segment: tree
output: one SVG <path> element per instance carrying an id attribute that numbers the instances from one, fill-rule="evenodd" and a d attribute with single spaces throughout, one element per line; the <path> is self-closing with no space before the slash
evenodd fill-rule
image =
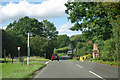
<path id="1" fill-rule="evenodd" d="M 71 20 L 71 23 L 74 23 L 74 26 L 70 28 L 70 29 L 74 31 L 74 30 L 78 30 L 82 31 L 83 34 L 87 36 L 85 37 L 89 37 L 93 39 L 91 40 L 103 39 L 101 40 L 106 40 L 111 38 L 112 32 L 112 25 L 110 23 L 111 20 L 116 19 L 117 11 L 115 9 L 117 9 L 114 6 L 117 5 L 120 3 L 107 3 L 103 2 L 105 3 L 99 2 L 68 2 L 64 5 L 68 8 L 64 11 L 67 12 L 65 13 L 69 15 L 68 19 Z M 109 5 L 113 4 L 115 5 L 113 6 L 111 6 Z M 114 9 L 112 9 L 113 7 Z"/>
<path id="2" fill-rule="evenodd" d="M 43 21 L 43 25 L 44 25 L 43 29 L 44 31 L 43 35 L 48 39 L 53 39 L 57 36 L 58 32 L 57 30 L 56 32 L 56 28 L 53 23 L 48 22 L 50 21 L 44 20 Z"/>
<path id="3" fill-rule="evenodd" d="M 41 37 L 38 35 L 37 35 L 31 39 L 30 42 L 31 54 L 29 55 L 34 56 L 44 56 L 44 54 L 46 51 L 48 45 L 48 41 L 45 37 Z"/>
<path id="4" fill-rule="evenodd" d="M 86 42 L 88 40 L 83 36 L 85 35 L 81 34 L 79 35 L 75 35 L 70 37 L 70 40 L 73 48 L 77 47 L 76 48 L 77 48 L 78 41 L 79 42 Z"/>
<path id="5" fill-rule="evenodd" d="M 8 32 L 9 31 L 13 32 L 16 35 L 13 37 L 16 37 L 18 45 L 21 46 L 22 50 L 22 55 L 26 55 L 25 52 L 26 54 L 27 42 L 27 33 L 29 32 L 31 36 L 30 42 L 31 52 L 32 52 L 31 55 L 35 55 L 44 56 L 44 54 L 46 54 L 49 56 L 46 56 L 50 58 L 56 43 L 55 39 L 56 39 L 58 32 L 57 30 L 56 32 L 56 28 L 53 23 L 50 22 L 46 20 L 44 20 L 41 22 L 40 23 L 37 19 L 33 18 L 30 18 L 26 16 L 22 18 L 17 21 L 13 21 L 15 22 L 9 24 L 7 27 L 6 31 Z M 6 39 L 6 42 L 8 40 L 10 39 Z M 6 38 L 6 36 L 4 37 Z M 8 47 L 10 47 L 9 45 Z"/>
<path id="6" fill-rule="evenodd" d="M 52 54 L 53 54 L 53 50 L 54 50 L 56 44 L 55 44 L 54 40 L 49 40 L 44 37 L 42 37 L 38 35 L 37 35 L 31 39 L 30 42 L 31 56 L 44 56 L 46 58 L 50 59 Z"/>
<path id="7" fill-rule="evenodd" d="M 39 20 L 33 19 L 35 18 L 30 18 L 26 16 L 25 17 L 18 20 L 19 21 L 13 21 L 15 22 L 11 23 L 8 25 L 6 30 L 10 30 L 14 31 L 17 35 L 22 35 L 23 37 L 27 37 L 27 34 L 28 32 L 32 34 L 33 35 L 38 35 L 43 36 L 43 23 L 38 21 Z"/>
<path id="8" fill-rule="evenodd" d="M 48 39 L 52 39 L 56 37 L 58 33 L 58 31 L 56 31 L 56 28 L 53 23 L 50 22 L 46 20 L 44 20 L 41 22 L 40 23 L 37 19 L 33 18 L 30 18 L 26 16 L 22 18 L 17 21 L 15 21 L 12 23 L 11 23 L 8 25 L 6 30 L 11 30 L 15 32 L 18 36 L 22 36 L 26 38 L 27 36 L 28 31 L 32 36 L 41 35 L 39 36 L 46 37 Z"/>
<path id="9" fill-rule="evenodd" d="M 70 40 L 68 36 L 66 35 L 59 35 L 57 38 L 57 48 L 60 48 L 68 46 L 70 44 Z"/>
<path id="10" fill-rule="evenodd" d="M 39 36 L 44 37 L 45 37 L 50 40 L 51 39 L 55 39 L 56 35 L 57 37 L 58 31 L 56 31 L 56 28 L 53 23 L 50 22 L 46 20 L 44 20 L 41 22 L 40 23 L 37 19 L 33 18 L 30 18 L 26 16 L 22 18 L 17 21 L 15 21 L 12 23 L 11 23 L 8 25 L 6 30 L 11 30 L 15 32 L 18 36 L 23 38 L 27 38 L 27 33 L 29 32 L 31 36 L 41 35 Z"/>
<path id="11" fill-rule="evenodd" d="M 6 53 L 6 57 L 8 54 L 11 54 L 11 56 L 18 56 L 18 54 L 17 47 L 20 46 L 20 43 L 18 43 L 18 40 L 21 40 L 16 38 L 17 36 L 14 32 L 10 31 L 6 31 L 2 30 L 2 48 L 3 54 L 5 49 Z M 3 56 L 3 55 L 2 54 L 2 56 Z"/>

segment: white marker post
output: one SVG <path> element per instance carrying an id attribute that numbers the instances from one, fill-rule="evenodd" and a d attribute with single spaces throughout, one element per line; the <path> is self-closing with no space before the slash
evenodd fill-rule
<path id="1" fill-rule="evenodd" d="M 18 57 L 20 57 L 20 47 L 17 47 L 18 51 Z"/>
<path id="2" fill-rule="evenodd" d="M 29 32 L 28 35 L 28 41 L 27 52 L 27 65 L 29 65 L 29 59 L 30 53 L 29 42 Z"/>

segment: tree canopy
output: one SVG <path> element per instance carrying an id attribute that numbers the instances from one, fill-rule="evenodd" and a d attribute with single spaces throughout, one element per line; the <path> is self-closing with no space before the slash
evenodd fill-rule
<path id="1" fill-rule="evenodd" d="M 29 55 L 34 56 L 32 55 L 37 56 L 44 56 L 45 53 L 47 57 L 45 58 L 50 58 L 56 45 L 55 46 L 56 42 L 57 41 L 53 41 L 56 39 L 58 32 L 57 30 L 56 32 L 56 28 L 53 23 L 49 22 L 51 21 L 44 20 L 41 22 L 40 23 L 37 19 L 33 18 L 29 18 L 30 17 L 26 16 L 22 18 L 17 21 L 15 21 L 12 23 L 11 23 L 8 25 L 6 30 L 3 30 L 3 35 L 2 33 L 3 39 L 3 54 L 5 49 L 6 53 L 6 55 L 11 54 L 13 56 L 18 56 L 17 53 L 18 53 L 17 48 L 19 45 L 21 48 L 21 52 L 20 56 L 26 56 L 27 54 L 27 34 L 29 31 L 30 35 L 30 46 L 31 54 Z"/>
<path id="2" fill-rule="evenodd" d="M 52 38 L 53 40 L 54 36 L 55 38 L 58 33 L 58 31 L 56 31 L 56 28 L 53 23 L 48 22 L 50 21 L 44 20 L 42 21 L 44 22 L 39 22 L 38 20 L 34 18 L 30 18 L 27 16 L 26 16 L 22 18 L 17 21 L 15 21 L 12 23 L 11 23 L 8 25 L 6 30 L 10 30 L 14 31 L 17 35 L 26 37 L 28 32 L 33 36 L 39 35 L 43 37 L 50 38 L 48 39 Z"/>
<path id="3" fill-rule="evenodd" d="M 69 36 L 65 35 L 58 35 L 57 40 L 57 48 L 60 48 L 68 46 L 70 43 L 70 41 Z"/>
<path id="4" fill-rule="evenodd" d="M 119 9 L 120 6 L 118 6 L 120 3 L 115 3 L 117 2 L 112 3 L 102 2 L 67 2 L 65 5 L 67 9 L 65 10 L 66 14 L 70 15 L 69 16 L 68 19 L 71 20 L 71 23 L 74 23 L 74 26 L 70 28 L 70 29 L 74 31 L 75 30 L 79 30 L 88 37 L 92 37 L 93 40 L 102 39 L 102 40 L 106 40 L 110 38 L 111 38 L 112 33 L 111 29 L 112 31 L 112 25 L 110 23 L 111 20 L 115 20 L 117 15 L 120 14 L 118 9 Z"/>

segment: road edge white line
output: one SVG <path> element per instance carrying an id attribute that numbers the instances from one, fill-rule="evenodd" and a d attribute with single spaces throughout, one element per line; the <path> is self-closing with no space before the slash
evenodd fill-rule
<path id="1" fill-rule="evenodd" d="M 76 64 L 78 67 L 83 68 L 83 67 L 77 64 Z"/>
<path id="2" fill-rule="evenodd" d="M 33 79 L 34 80 L 34 78 L 37 78 L 38 76 L 39 75 L 45 70 L 47 66 L 43 68 Z M 45 64 L 47 65 L 49 62 L 48 60 Z"/>
<path id="3" fill-rule="evenodd" d="M 107 80 L 97 74 L 91 71 L 88 71 L 99 78 L 103 79 L 101 80 Z"/>

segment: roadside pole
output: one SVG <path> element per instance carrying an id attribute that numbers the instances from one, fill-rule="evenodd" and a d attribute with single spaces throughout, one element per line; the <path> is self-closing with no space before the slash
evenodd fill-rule
<path id="1" fill-rule="evenodd" d="M 29 65 L 29 59 L 30 53 L 29 42 L 29 32 L 28 35 L 28 39 L 27 43 L 28 41 L 27 50 L 27 65 Z"/>

